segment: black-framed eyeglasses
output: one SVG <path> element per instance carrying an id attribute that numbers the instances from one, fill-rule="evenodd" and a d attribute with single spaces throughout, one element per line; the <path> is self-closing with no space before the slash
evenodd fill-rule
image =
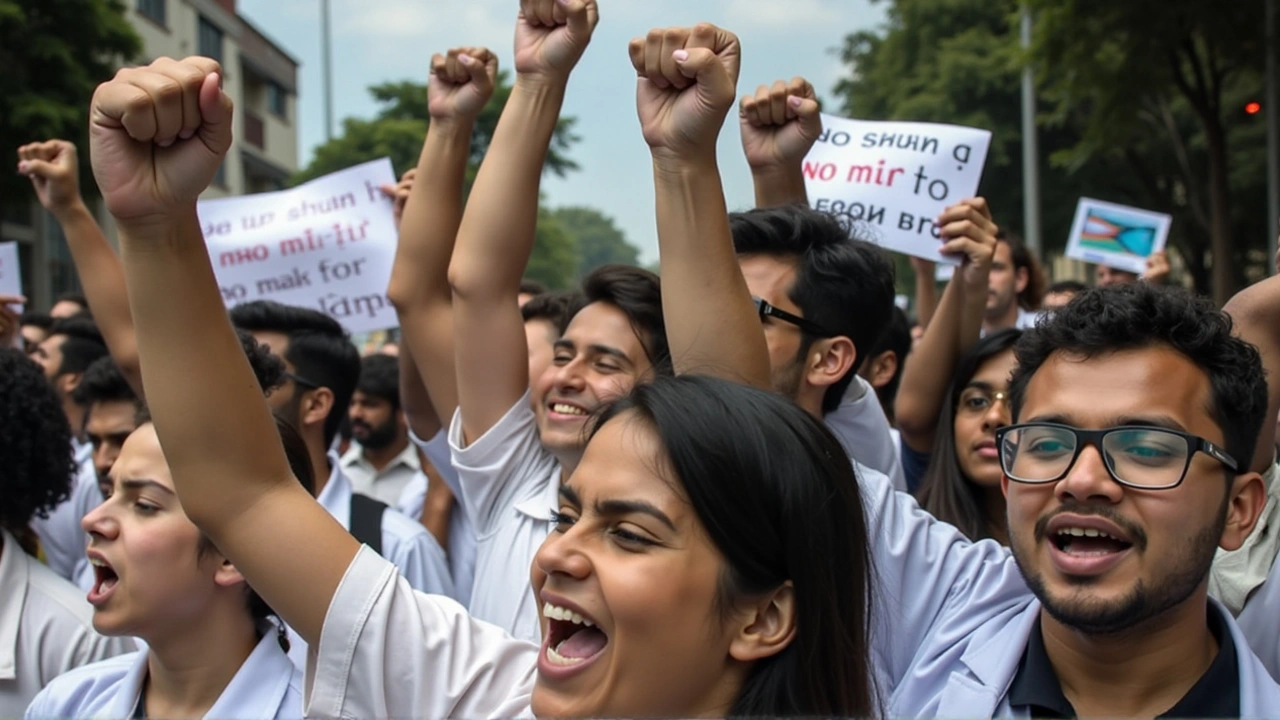
<path id="1" fill-rule="evenodd" d="M 753 301 L 757 307 L 759 316 L 762 321 L 770 317 L 794 325 L 806 333 L 818 337 L 826 338 L 835 337 L 837 333 L 832 333 L 816 323 L 778 308 L 759 297 L 752 297 Z"/>
<path id="2" fill-rule="evenodd" d="M 300 386 L 309 389 L 317 389 L 323 386 L 302 376 L 293 373 L 285 372 L 284 376 Z"/>
<path id="3" fill-rule="evenodd" d="M 1195 453 L 1202 452 L 1221 463 L 1233 472 L 1239 472 L 1238 462 L 1220 447 L 1201 437 L 1172 429 L 1146 426 L 1123 426 L 1097 430 L 1088 430 L 1055 423 L 1026 423 L 996 430 L 996 440 L 1003 471 L 1010 480 L 1026 484 L 1040 484 L 1056 482 L 1067 476 L 1086 444 L 1097 448 L 1112 479 L 1124 486 L 1147 490 L 1172 489 L 1183 482 Z"/>

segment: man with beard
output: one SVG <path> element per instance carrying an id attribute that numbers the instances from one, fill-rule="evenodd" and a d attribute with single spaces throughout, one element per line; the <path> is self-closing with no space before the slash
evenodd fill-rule
<path id="1" fill-rule="evenodd" d="M 360 356 L 337 320 L 317 311 L 268 301 L 257 301 L 235 306 L 230 313 L 233 324 L 251 333 L 286 363 L 285 383 L 266 398 L 274 413 L 295 427 L 306 442 L 315 472 L 317 501 L 359 540 L 393 562 L 413 588 L 429 593 L 452 595 L 453 585 L 443 550 L 424 527 L 374 499 L 353 492 L 351 482 L 331 448 L 350 403 L 360 375 Z M 297 659 L 301 657 L 298 652 L 290 652 Z"/>
<path id="2" fill-rule="evenodd" d="M 1013 556 L 1034 597 L 1016 597 L 1009 568 L 986 542 L 967 545 L 938 523 L 909 517 L 902 502 L 883 497 L 872 514 L 888 526 L 889 547 L 875 550 L 887 591 L 916 594 L 892 613 L 906 619 L 893 639 L 907 650 L 887 650 L 886 668 L 894 688 L 889 716 L 1179 717 L 1259 717 L 1280 714 L 1280 692 L 1226 608 L 1208 597 L 1207 581 L 1216 548 L 1238 549 L 1253 528 L 1266 501 L 1262 478 L 1249 469 L 1269 399 L 1258 350 L 1232 335 L 1231 321 L 1208 301 L 1180 290 L 1137 284 L 1087 291 L 1021 337 L 1008 399 L 1015 424 L 998 432 Z"/>
<path id="3" fill-rule="evenodd" d="M 363 358 L 360 377 L 351 401 L 349 416 L 353 445 L 341 459 L 341 465 L 351 481 L 354 491 L 393 506 L 399 502 L 403 490 L 422 469 L 417 448 L 410 443 L 406 421 L 400 403 L 398 359 L 389 355 L 377 354 Z"/>
<path id="4" fill-rule="evenodd" d="M 1033 326 L 1041 314 L 1037 311 L 1043 299 L 1043 278 L 1041 270 L 1032 255 L 1019 238 L 1001 231 L 997 235 L 998 241 L 989 276 L 986 310 L 982 330 L 983 335 L 1007 328 L 1027 329 Z"/>

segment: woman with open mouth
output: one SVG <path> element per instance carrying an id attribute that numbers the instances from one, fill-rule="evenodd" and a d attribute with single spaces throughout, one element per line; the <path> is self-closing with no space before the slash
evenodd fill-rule
<path id="1" fill-rule="evenodd" d="M 87 598 L 93 607 L 93 627 L 104 636 L 140 638 L 147 649 L 84 666 L 56 678 L 37 695 L 26 711 L 26 718 L 90 718 L 203 717 L 302 718 L 302 676 L 289 658 L 283 625 L 236 569 L 184 514 L 153 423 L 145 420 L 126 440 L 111 473 L 112 487 L 104 502 L 81 521 L 90 538 L 87 553 L 96 577 Z M 266 429 L 281 443 L 299 489 L 313 482 L 309 457 L 300 435 L 281 420 Z M 246 371 L 251 387 L 274 387 L 283 377 L 283 365 L 246 335 L 241 338 L 255 372 Z"/>

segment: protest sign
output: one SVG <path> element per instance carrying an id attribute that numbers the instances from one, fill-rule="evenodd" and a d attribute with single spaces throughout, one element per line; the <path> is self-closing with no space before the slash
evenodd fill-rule
<path id="1" fill-rule="evenodd" d="M 18 247 L 16 242 L 5 242 L 0 244 L 0 295 L 9 295 L 22 296 L 22 288 L 21 269 L 19 263 Z M 20 313 L 22 310 L 20 305 L 13 305 Z"/>
<path id="2" fill-rule="evenodd" d="M 227 306 L 263 299 L 319 310 L 337 319 L 349 332 L 356 333 L 395 327 L 398 321 L 386 294 L 397 243 L 392 203 L 379 188 L 395 181 L 390 159 L 383 158 L 333 173 L 289 190 L 199 202 L 199 216 L 217 280 Z"/>
<path id="3" fill-rule="evenodd" d="M 959 257 L 943 256 L 935 219 L 945 208 L 976 194 L 991 137 L 989 131 L 941 124 L 851 120 L 823 114 L 823 132 L 804 162 L 804 174 L 809 197 L 813 208 L 847 218 L 883 248 L 944 263 L 959 264 Z"/>
<path id="4" fill-rule="evenodd" d="M 1078 204 L 1066 251 L 1066 256 L 1139 274 L 1145 271 L 1147 257 L 1165 247 L 1172 218 L 1168 215 L 1082 197 Z"/>

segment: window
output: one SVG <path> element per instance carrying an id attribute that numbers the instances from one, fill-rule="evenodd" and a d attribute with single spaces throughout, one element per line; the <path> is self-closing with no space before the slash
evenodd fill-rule
<path id="1" fill-rule="evenodd" d="M 198 30 L 198 51 L 199 55 L 213 59 L 221 63 L 223 59 L 223 31 L 203 17 L 199 17 Z"/>
<path id="2" fill-rule="evenodd" d="M 274 82 L 267 83 L 267 103 L 270 112 L 282 119 L 287 120 L 288 102 L 288 95 L 284 88 Z"/>
<path id="3" fill-rule="evenodd" d="M 136 6 L 138 13 L 162 26 L 167 26 L 167 0 L 137 0 Z"/>

